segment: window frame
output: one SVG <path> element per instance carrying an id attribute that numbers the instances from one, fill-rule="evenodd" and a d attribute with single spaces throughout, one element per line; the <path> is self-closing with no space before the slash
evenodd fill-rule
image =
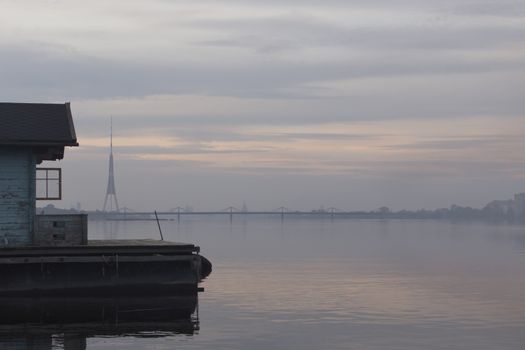
<path id="1" fill-rule="evenodd" d="M 40 180 L 45 182 L 45 197 L 41 197 L 36 194 L 36 200 L 62 200 L 62 168 L 44 168 L 39 167 L 36 168 L 35 185 L 35 190 Z M 58 196 L 49 196 L 49 185 L 50 181 L 58 181 Z M 58 171 L 57 177 L 50 177 L 49 172 L 52 171 Z M 39 172 L 43 172 L 41 171 L 45 171 L 45 177 L 39 177 Z"/>

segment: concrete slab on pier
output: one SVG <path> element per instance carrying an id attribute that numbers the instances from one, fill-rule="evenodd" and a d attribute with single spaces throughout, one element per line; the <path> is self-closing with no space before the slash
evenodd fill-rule
<path id="1" fill-rule="evenodd" d="M 97 247 L 104 246 L 175 246 L 179 247 L 194 246 L 191 244 L 176 242 L 164 241 L 160 240 L 148 239 L 136 239 L 134 240 L 89 240 L 88 243 L 89 246 Z"/>
<path id="2" fill-rule="evenodd" d="M 38 246 L 0 248 L 0 257 L 27 256 L 57 256 L 100 255 L 113 254 L 126 255 L 137 255 L 144 254 L 148 255 L 155 254 L 191 254 L 200 252 L 200 248 L 192 244 L 172 242 L 148 239 L 142 240 L 90 240 L 87 245 L 42 247 Z"/>

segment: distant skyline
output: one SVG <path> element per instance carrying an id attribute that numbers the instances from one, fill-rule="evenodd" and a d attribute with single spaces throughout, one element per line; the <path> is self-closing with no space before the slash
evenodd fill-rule
<path id="1" fill-rule="evenodd" d="M 525 190 L 525 2 L 516 0 L 364 0 L 198 1 L 133 0 L 127 1 L 0 1 L 0 95 L 5 102 L 71 102 L 80 147 L 66 150 L 65 159 L 59 164 L 64 170 L 64 201 L 51 203 L 66 208 L 80 202 L 85 209 L 102 209 L 107 184 L 109 147 L 109 119 L 113 115 L 116 192 L 121 206 L 142 210 L 190 205 L 205 210 L 245 204 L 253 210 L 284 206 L 300 210 L 332 206 L 347 210 L 372 210 L 384 205 L 394 210 L 447 207 L 452 204 L 480 207 L 494 199 L 504 199 Z"/>

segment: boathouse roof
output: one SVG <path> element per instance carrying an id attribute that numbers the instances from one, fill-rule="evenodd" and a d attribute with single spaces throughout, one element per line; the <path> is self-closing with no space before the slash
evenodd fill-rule
<path id="1" fill-rule="evenodd" d="M 60 147 L 67 146 L 78 146 L 69 103 L 59 104 L 37 103 L 0 103 L 0 146 L 56 146 Z"/>

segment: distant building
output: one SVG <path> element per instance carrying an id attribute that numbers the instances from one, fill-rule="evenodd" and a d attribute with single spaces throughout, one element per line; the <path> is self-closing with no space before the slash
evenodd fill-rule
<path id="1" fill-rule="evenodd" d="M 104 203 L 103 208 L 104 213 L 108 211 L 107 209 L 108 201 L 109 199 L 109 212 L 116 210 L 116 212 L 120 212 L 116 190 L 114 175 L 114 168 L 113 145 L 113 124 L 111 118 L 110 135 L 110 146 L 109 165 L 108 178 L 107 189 Z M 113 208 L 113 202 L 116 205 Z"/>
<path id="2" fill-rule="evenodd" d="M 525 214 L 525 193 L 521 193 L 519 194 L 515 194 L 514 198 L 515 206 L 517 212 L 523 215 Z"/>
<path id="3" fill-rule="evenodd" d="M 525 219 L 525 193 L 514 194 L 514 199 L 506 200 L 496 200 L 491 202 L 487 204 L 483 210 L 485 214 L 492 217 L 511 218 L 516 218 Z"/>
<path id="4" fill-rule="evenodd" d="M 378 209 L 377 210 L 378 213 L 382 214 L 386 214 L 390 213 L 390 209 L 388 207 L 384 206 L 383 206 Z"/>

